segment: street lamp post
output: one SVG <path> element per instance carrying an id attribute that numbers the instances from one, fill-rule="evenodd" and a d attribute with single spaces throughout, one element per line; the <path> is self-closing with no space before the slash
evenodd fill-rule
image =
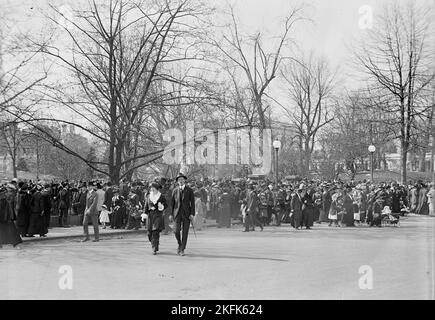
<path id="1" fill-rule="evenodd" d="M 281 149 L 281 144 L 280 140 L 276 139 L 275 139 L 273 143 L 273 147 L 275 150 L 275 169 L 276 183 L 278 183 L 278 178 L 279 180 L 278 173 L 278 163 L 279 165 L 278 158 L 278 154 L 280 147 Z"/>
<path id="2" fill-rule="evenodd" d="M 370 152 L 371 174 L 371 178 L 372 184 L 374 181 L 374 173 L 373 160 L 373 156 L 376 150 L 376 147 L 374 145 L 370 145 L 368 148 L 369 153 Z"/>

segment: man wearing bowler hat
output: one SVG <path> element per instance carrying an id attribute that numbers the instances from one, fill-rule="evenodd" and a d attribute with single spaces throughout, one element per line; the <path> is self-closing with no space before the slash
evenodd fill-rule
<path id="1" fill-rule="evenodd" d="M 99 242 L 99 233 L 98 214 L 99 216 L 98 207 L 98 194 L 96 191 L 97 183 L 91 181 L 88 185 L 88 191 L 86 199 L 86 206 L 84 214 L 83 226 L 85 238 L 81 241 L 83 242 L 90 241 L 88 227 L 89 221 L 91 221 L 93 225 L 94 229 L 94 238 L 93 242 Z"/>
<path id="2" fill-rule="evenodd" d="M 184 251 L 186 247 L 188 235 L 190 224 L 195 214 L 195 202 L 194 193 L 192 189 L 188 186 L 186 184 L 187 177 L 181 173 L 175 178 L 178 185 L 172 192 L 171 210 L 171 214 L 170 219 L 175 221 L 175 226 L 174 231 L 178 244 L 178 249 L 177 253 L 182 256 L 184 256 Z"/>

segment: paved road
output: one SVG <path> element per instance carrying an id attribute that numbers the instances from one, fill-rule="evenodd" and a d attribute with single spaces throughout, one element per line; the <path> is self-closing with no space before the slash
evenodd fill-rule
<path id="1" fill-rule="evenodd" d="M 408 217 L 403 220 L 401 228 L 329 228 L 325 225 L 318 226 L 313 230 L 294 231 L 288 226 L 267 228 L 262 232 L 242 233 L 240 227 L 229 229 L 210 228 L 197 233 L 197 239 L 191 234 L 185 257 L 176 256 L 175 238 L 171 235 L 162 237 L 161 254 L 153 257 L 149 244 L 143 235 L 130 235 L 120 236 L 94 243 L 83 244 L 75 240 L 60 240 L 26 243 L 20 251 L 6 248 L 0 249 L 0 299 L 223 299 L 434 299 L 434 267 L 435 219 L 427 217 Z M 364 277 L 362 283 L 370 287 L 370 270 L 363 267 L 362 274 L 358 274 L 361 266 L 370 266 L 373 276 L 372 289 L 360 290 L 360 277 Z M 60 289 L 71 282 L 73 289 Z"/>

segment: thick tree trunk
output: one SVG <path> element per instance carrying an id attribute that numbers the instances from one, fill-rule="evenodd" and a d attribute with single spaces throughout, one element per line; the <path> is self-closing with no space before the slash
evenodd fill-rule
<path id="1" fill-rule="evenodd" d="M 408 147 L 403 139 L 402 138 L 401 147 L 402 145 L 401 152 L 401 182 L 402 184 L 406 184 L 407 182 L 407 163 Z"/>
<path id="2" fill-rule="evenodd" d="M 16 178 L 17 178 L 17 168 L 16 161 L 16 157 L 12 157 L 13 174 L 13 177 Z"/>

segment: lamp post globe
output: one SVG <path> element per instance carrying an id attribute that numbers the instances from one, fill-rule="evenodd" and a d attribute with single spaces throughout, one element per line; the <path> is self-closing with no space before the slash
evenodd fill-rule
<path id="1" fill-rule="evenodd" d="M 278 152 L 281 147 L 281 143 L 280 140 L 276 139 L 273 142 L 273 147 L 275 150 L 275 175 L 276 183 L 278 183 L 279 176 L 278 173 Z"/>
<path id="2" fill-rule="evenodd" d="M 278 148 L 278 151 L 281 147 L 281 141 L 277 139 L 275 139 L 273 143 L 273 147 L 276 151 Z"/>
<path id="3" fill-rule="evenodd" d="M 374 171 L 373 156 L 374 152 L 375 154 L 376 148 L 374 145 L 370 145 L 368 148 L 368 150 L 370 153 L 370 160 L 371 174 L 371 178 L 372 184 L 374 181 Z"/>

